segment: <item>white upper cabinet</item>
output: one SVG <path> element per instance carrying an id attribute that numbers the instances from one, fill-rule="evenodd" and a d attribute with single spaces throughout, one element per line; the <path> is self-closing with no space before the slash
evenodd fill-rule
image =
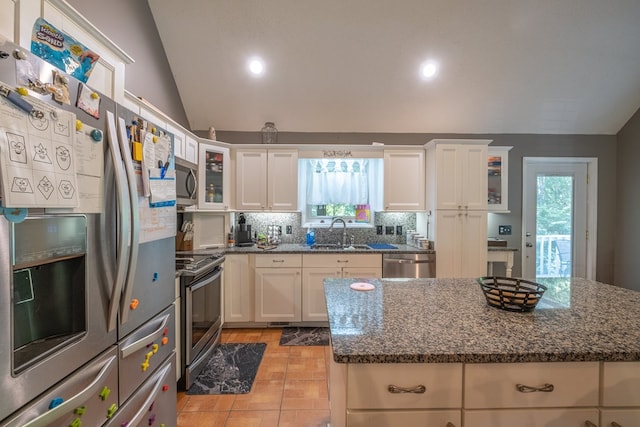
<path id="1" fill-rule="evenodd" d="M 198 189 L 198 208 L 204 210 L 220 210 L 225 211 L 230 209 L 230 152 L 228 148 L 211 144 L 200 143 L 199 148 Z"/>
<path id="2" fill-rule="evenodd" d="M 59 30 L 82 42 L 87 47 L 98 54 L 100 58 L 95 64 L 87 83 L 91 88 L 96 90 L 120 103 L 124 103 L 125 93 L 125 66 L 135 61 L 130 56 L 115 44 L 96 27 L 64 0 L 0 0 L 0 7 L 2 11 L 0 19 L 0 34 L 29 51 L 30 49 L 33 26 L 37 18 L 42 17 Z"/>
<path id="3" fill-rule="evenodd" d="M 183 159 L 198 165 L 198 140 L 194 137 L 187 133 L 185 136 L 184 149 L 183 153 L 180 153 L 183 155 Z"/>
<path id="4" fill-rule="evenodd" d="M 507 146 L 488 146 L 488 160 L 487 164 L 488 170 L 488 210 L 491 212 L 509 212 L 508 197 L 508 163 L 509 151 L 513 147 Z"/>
<path id="5" fill-rule="evenodd" d="M 488 153 L 487 146 L 491 141 L 487 140 L 433 140 L 427 144 L 427 166 L 429 186 L 428 193 L 428 200 L 430 208 L 440 209 L 467 210 L 487 210 L 487 173 L 486 169 Z"/>
<path id="6" fill-rule="evenodd" d="M 425 208 L 425 152 L 423 148 L 417 149 L 385 149 L 384 154 L 384 209 L 387 211 L 423 211 Z"/>
<path id="7" fill-rule="evenodd" d="M 298 179 L 298 150 L 284 149 L 239 149 L 235 151 L 236 157 L 236 209 L 254 211 L 297 211 Z"/>

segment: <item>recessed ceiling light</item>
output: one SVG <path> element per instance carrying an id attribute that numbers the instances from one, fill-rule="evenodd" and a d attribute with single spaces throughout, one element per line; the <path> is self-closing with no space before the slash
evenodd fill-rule
<path id="1" fill-rule="evenodd" d="M 420 70 L 421 77 L 424 79 L 431 79 L 435 77 L 437 75 L 438 69 L 437 63 L 433 61 L 426 61 L 421 65 Z"/>
<path id="2" fill-rule="evenodd" d="M 254 75 L 258 76 L 263 74 L 264 72 L 264 62 L 259 58 L 254 58 L 249 61 L 249 71 Z"/>

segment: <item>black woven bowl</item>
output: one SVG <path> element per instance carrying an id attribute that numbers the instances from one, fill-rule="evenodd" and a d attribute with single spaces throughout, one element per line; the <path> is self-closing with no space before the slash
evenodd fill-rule
<path id="1" fill-rule="evenodd" d="M 542 297 L 547 288 L 544 286 L 535 282 L 518 278 L 489 276 L 491 277 L 481 277 L 477 279 L 483 292 L 488 305 L 501 309 L 509 311 L 524 312 L 532 311 Z"/>

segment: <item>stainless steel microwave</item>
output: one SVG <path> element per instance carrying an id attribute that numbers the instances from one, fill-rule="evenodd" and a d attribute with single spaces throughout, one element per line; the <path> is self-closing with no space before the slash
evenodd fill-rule
<path id="1" fill-rule="evenodd" d="M 197 201 L 197 190 L 198 186 L 197 177 L 197 165 L 188 161 L 175 157 L 176 181 L 176 201 L 178 206 L 189 206 L 194 205 Z"/>

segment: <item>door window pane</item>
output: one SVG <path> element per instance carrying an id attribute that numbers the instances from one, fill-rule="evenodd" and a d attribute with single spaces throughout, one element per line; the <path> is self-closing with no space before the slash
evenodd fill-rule
<path id="1" fill-rule="evenodd" d="M 572 230 L 573 226 L 572 220 L 573 216 L 573 176 L 552 176 L 538 175 L 537 180 L 536 238 L 536 277 L 571 277 Z"/>

